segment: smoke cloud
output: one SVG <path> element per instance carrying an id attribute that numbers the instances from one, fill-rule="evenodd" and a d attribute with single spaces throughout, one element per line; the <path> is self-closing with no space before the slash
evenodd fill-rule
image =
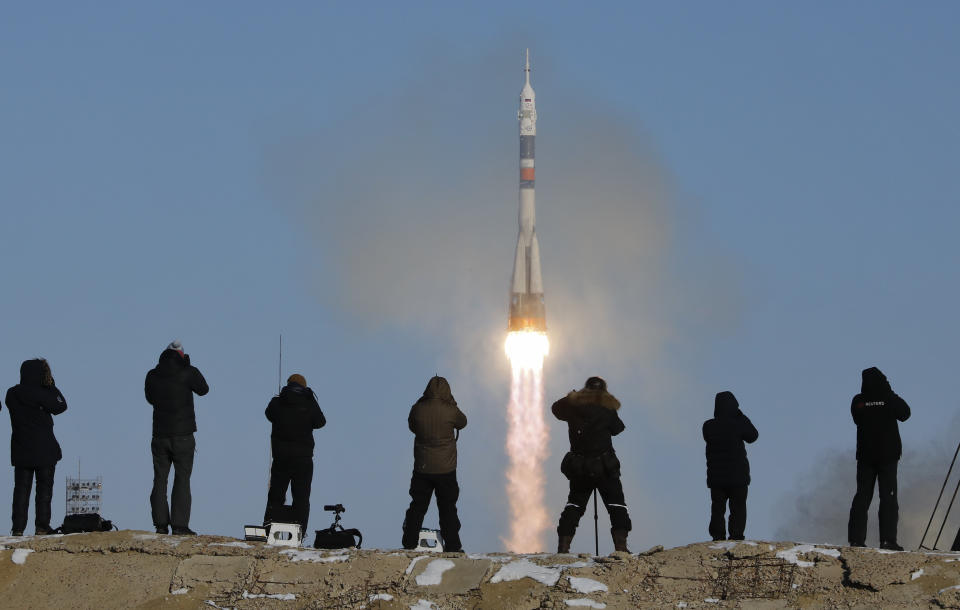
<path id="1" fill-rule="evenodd" d="M 489 434 L 504 434 L 510 371 L 504 352 L 509 285 L 517 232 L 518 188 L 518 132 L 516 116 L 522 75 L 520 54 L 504 53 L 486 57 L 459 57 L 453 52 L 422 62 L 429 70 L 398 88 L 352 104 L 349 111 L 312 130 L 294 124 L 267 144 L 267 187 L 309 234 L 317 257 L 311 262 L 320 300 L 368 331 L 398 330 L 439 348 L 437 366 L 458 376 L 457 395 L 465 405 L 490 405 L 499 421 Z M 715 392 L 696 383 L 696 365 L 704 343 L 737 324 L 739 285 L 730 257 L 710 240 L 708 229 L 697 224 L 696 203 L 682 197 L 643 128 L 589 88 L 566 84 L 549 63 L 534 56 L 533 84 L 538 98 L 537 175 L 537 230 L 540 241 L 551 352 L 544 369 L 547 404 L 594 374 L 602 374 L 624 404 L 644 406 L 632 412 L 636 428 L 690 444 L 689 421 L 702 420 L 702 401 Z M 486 497 L 503 498 L 503 481 L 489 476 L 490 459 L 472 461 L 463 455 L 464 478 L 487 481 Z M 548 468 L 547 497 L 558 515 L 565 493 L 557 461 Z M 623 463 L 644 463 L 642 442 L 622 442 L 618 447 Z M 551 456 L 562 455 L 566 437 L 551 440 Z M 499 522 L 508 519 L 504 503 L 490 502 L 488 510 L 499 511 Z M 666 521 L 674 518 L 662 507 Z"/>
<path id="2" fill-rule="evenodd" d="M 778 539 L 828 543 L 847 545 L 847 524 L 850 506 L 856 487 L 856 465 L 855 450 L 825 452 L 798 481 L 796 493 L 785 495 L 780 502 L 779 514 L 785 516 L 777 531 Z M 956 447 L 956 439 L 942 437 L 919 449 L 905 449 L 898 469 L 899 543 L 909 550 L 917 549 L 935 504 Z M 954 469 L 924 544 L 932 548 L 960 473 L 960 463 Z M 954 506 L 938 544 L 939 549 L 949 549 L 960 525 L 960 506 Z M 868 515 L 867 546 L 879 545 L 876 490 Z M 957 430 L 960 418 L 956 418 L 950 429 Z"/>
<path id="3" fill-rule="evenodd" d="M 310 133 L 291 133 L 272 142 L 268 156 L 268 183 L 276 198 L 291 208 L 317 242 L 316 263 L 324 285 L 336 288 L 318 292 L 330 304 L 371 328 L 398 327 L 437 338 L 450 347 L 443 361 L 454 359 L 481 382 L 505 385 L 508 374 L 502 351 L 517 215 L 517 97 L 521 84 L 520 56 L 504 53 L 487 58 L 429 59 L 427 71 L 404 87 L 359 103 L 354 112 Z M 710 329 L 727 329 L 737 320 L 737 282 L 722 252 L 703 247 L 690 202 L 681 199 L 648 138 L 613 106 L 588 96 L 586 90 L 564 89 L 548 61 L 534 63 L 534 85 L 538 93 L 537 210 L 551 342 L 557 358 L 548 361 L 547 379 L 562 378 L 564 391 L 587 371 L 604 371 L 608 377 L 641 375 L 644 398 L 661 407 L 664 421 L 680 419 L 676 406 L 693 402 L 667 399 L 690 384 L 664 358 L 664 348 L 709 338 Z"/>

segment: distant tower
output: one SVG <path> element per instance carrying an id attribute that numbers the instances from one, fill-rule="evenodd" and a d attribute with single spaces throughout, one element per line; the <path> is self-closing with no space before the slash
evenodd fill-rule
<path id="1" fill-rule="evenodd" d="M 102 502 L 102 476 L 93 478 L 81 479 L 78 472 L 78 478 L 66 478 L 66 515 L 89 514 L 100 514 Z"/>

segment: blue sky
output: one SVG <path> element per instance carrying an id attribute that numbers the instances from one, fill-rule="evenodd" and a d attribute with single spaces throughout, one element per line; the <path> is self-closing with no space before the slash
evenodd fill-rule
<path id="1" fill-rule="evenodd" d="M 413 451 L 404 418 L 431 374 L 445 374 L 471 423 L 461 438 L 461 516 L 467 549 L 496 550 L 506 529 L 502 449 L 508 376 L 501 348 L 516 227 L 516 108 L 523 48 L 531 47 L 538 102 L 538 220 L 553 350 L 547 368 L 547 395 L 555 399 L 593 374 L 603 374 L 622 403 L 627 432 L 616 440 L 634 520 L 634 547 L 704 540 L 708 511 L 700 423 L 712 414 L 713 394 L 730 388 L 757 425 L 747 536 L 773 538 L 801 479 L 830 451 L 852 449 L 855 431 L 847 410 L 863 367 L 879 365 L 915 412 L 901 428 L 907 451 L 956 437 L 953 397 L 957 244 L 960 87 L 956 78 L 955 3 L 694 3 L 674 4 L 485 3 L 469 9 L 446 4 L 210 3 L 13 6 L 0 21 L 0 198 L 4 288 L 0 383 L 13 386 L 23 358 L 47 356 L 70 406 L 55 428 L 64 450 L 54 501 L 54 521 L 63 517 L 63 475 L 76 469 L 105 476 L 106 516 L 126 528 L 150 528 L 150 410 L 142 394 L 143 377 L 170 339 L 180 338 L 212 386 L 199 405 L 193 525 L 199 531 L 235 535 L 263 513 L 269 455 L 269 428 L 261 412 L 277 386 L 277 335 L 284 335 L 284 376 L 300 371 L 317 392 L 330 425 L 318 433 L 311 526 L 325 526 L 321 503 L 346 503 L 345 524 L 361 528 L 372 546 L 397 547 Z M 550 510 L 559 514 L 566 493 L 559 467 L 566 431 L 554 421 L 548 475 Z M 12 468 L 0 469 L 0 494 L 12 488 Z M 0 502 L 0 527 L 9 520 L 9 502 Z M 934 458 L 938 477 L 950 458 Z"/>

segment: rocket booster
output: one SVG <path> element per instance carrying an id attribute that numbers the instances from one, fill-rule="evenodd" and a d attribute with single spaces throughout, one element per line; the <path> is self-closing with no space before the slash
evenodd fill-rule
<path id="1" fill-rule="evenodd" d="M 509 331 L 546 331 L 545 309 L 538 240 L 535 231 L 535 158 L 536 116 L 535 94 L 530 82 L 529 48 L 527 50 L 524 72 L 525 82 L 520 95 L 519 122 L 520 154 L 519 209 L 519 233 L 512 276 L 508 327 Z"/>

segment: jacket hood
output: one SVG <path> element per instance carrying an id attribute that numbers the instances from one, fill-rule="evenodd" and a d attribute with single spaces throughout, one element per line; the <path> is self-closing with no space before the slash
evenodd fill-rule
<path id="1" fill-rule="evenodd" d="M 729 391 L 724 391 L 716 394 L 715 403 L 714 418 L 729 417 L 734 417 L 737 413 L 739 409 L 739 404 L 733 393 Z"/>
<path id="2" fill-rule="evenodd" d="M 285 386 L 283 387 L 280 393 L 281 397 L 290 393 L 297 394 L 305 394 L 312 393 L 312 390 L 308 387 L 295 382 L 290 382 Z"/>
<path id="3" fill-rule="evenodd" d="M 877 367 L 872 367 L 862 371 L 862 378 L 861 393 L 866 394 L 877 394 L 891 391 L 890 385 L 885 375 Z"/>
<path id="4" fill-rule="evenodd" d="M 165 368 L 169 368 L 175 365 L 184 365 L 184 359 L 178 351 L 168 348 L 161 353 L 158 360 L 158 366 Z"/>
<path id="5" fill-rule="evenodd" d="M 445 378 L 438 376 L 434 376 L 429 381 L 420 400 L 436 399 L 456 406 L 456 402 L 452 394 L 449 384 Z"/>
<path id="6" fill-rule="evenodd" d="M 620 408 L 621 404 L 614 396 L 605 390 L 584 388 L 580 390 L 568 393 L 567 397 L 571 404 L 578 405 L 588 405 L 593 404 L 616 411 Z"/>
<path id="7" fill-rule="evenodd" d="M 31 359 L 23 362 L 20 369 L 20 385 L 38 386 L 42 385 L 43 369 L 43 361 L 39 359 Z"/>

